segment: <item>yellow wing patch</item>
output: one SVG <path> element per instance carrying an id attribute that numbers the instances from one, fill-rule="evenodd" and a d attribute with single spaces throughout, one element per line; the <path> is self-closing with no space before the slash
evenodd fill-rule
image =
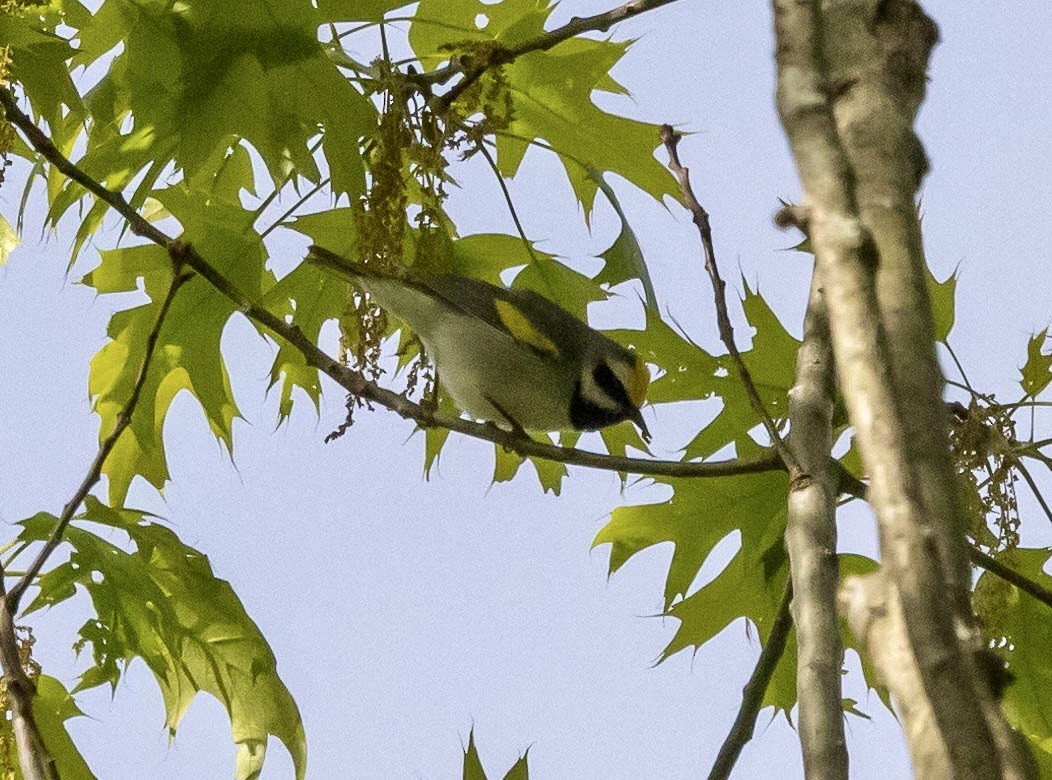
<path id="1" fill-rule="evenodd" d="M 511 303 L 505 300 L 497 299 L 494 303 L 497 314 L 502 324 L 513 337 L 539 351 L 556 356 L 560 354 L 558 347 L 545 335 L 536 329 L 527 317 Z"/>

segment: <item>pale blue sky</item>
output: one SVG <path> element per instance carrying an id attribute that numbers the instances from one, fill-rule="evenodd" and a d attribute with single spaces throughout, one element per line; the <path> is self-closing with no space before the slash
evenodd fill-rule
<path id="1" fill-rule="evenodd" d="M 272 351 L 246 323 L 234 320 L 223 339 L 237 399 L 250 424 L 236 424 L 236 467 L 231 464 L 188 397 L 177 398 L 166 427 L 173 479 L 163 500 L 138 484 L 127 503 L 165 515 L 183 539 L 208 554 L 217 575 L 229 579 L 277 653 L 279 671 L 299 703 L 309 738 L 309 778 L 447 778 L 459 776 L 462 745 L 472 724 L 486 770 L 498 778 L 527 747 L 534 778 L 688 778 L 705 773 L 733 718 L 758 649 L 738 622 L 692 658 L 685 652 L 652 669 L 677 622 L 657 619 L 670 547 L 648 550 L 607 582 L 605 549 L 590 551 L 591 540 L 615 504 L 659 500 L 663 490 L 636 483 L 621 494 L 616 476 L 575 469 L 560 498 L 543 495 L 527 469 L 513 484 L 490 487 L 490 446 L 453 436 L 430 483 L 421 478 L 422 438 L 390 412 L 360 413 L 350 434 L 328 446 L 321 440 L 343 417 L 343 394 L 330 384 L 319 423 L 303 403 L 290 425 L 275 431 L 276 399 L 263 397 Z M 1046 3 L 962 4 L 943 0 L 924 4 L 942 28 L 919 128 L 934 168 L 923 189 L 927 250 L 939 278 L 961 267 L 954 345 L 976 385 L 1012 397 L 1028 335 L 1050 323 L 1052 275 L 1047 257 L 1052 135 L 1052 7 Z M 725 276 L 736 286 L 737 267 L 766 295 L 791 331 L 798 334 L 810 269 L 806 256 L 778 251 L 796 240 L 771 227 L 778 197 L 798 197 L 799 187 L 774 110 L 771 17 L 766 2 L 706 4 L 683 1 L 620 25 L 617 35 L 641 38 L 614 73 L 635 96 L 611 102 L 634 116 L 695 131 L 680 147 L 700 198 L 710 212 Z M 87 359 L 103 344 L 112 304 L 64 278 L 70 235 L 37 242 L 42 218 L 39 199 L 27 218 L 27 242 L 0 275 L 0 360 L 10 377 L 0 436 L 0 522 L 11 523 L 41 510 L 57 512 L 79 483 L 95 450 L 97 425 L 86 396 Z M 157 687 L 143 665 L 135 663 L 112 701 L 104 688 L 80 697 L 88 718 L 72 722 L 72 733 L 96 773 L 105 778 L 216 778 L 232 776 L 234 749 L 220 704 L 204 696 L 195 701 L 169 749 Z M 644 243 L 659 297 L 697 342 L 717 348 L 711 300 L 688 217 L 622 187 L 623 203 Z M 603 249 L 613 237 L 609 214 L 599 213 L 594 236 L 588 237 L 557 164 L 533 152 L 514 190 L 528 235 L 572 259 Z M 874 718 L 847 722 L 854 778 L 903 777 L 908 764 L 895 723 L 852 672 L 844 691 Z M 764 712 L 758 737 L 742 754 L 737 777 L 802 776 L 796 733 Z M 476 160 L 462 169 L 464 188 L 450 203 L 463 233 L 512 229 L 492 179 Z M 81 601 L 32 618 L 43 668 L 71 684 L 80 668 L 68 648 L 87 613 Z M 680 427 L 706 419 L 706 408 L 648 411 L 658 455 L 671 456 L 685 440 Z M 592 312 L 602 325 L 639 325 L 633 295 Z M 842 524 L 846 549 L 872 550 L 874 533 L 862 511 Z M 264 777 L 290 777 L 291 761 L 273 741 Z M 610 7 L 593 0 L 561 4 L 556 21 Z M 1041 531 L 1027 542 L 1049 544 L 1052 536 L 1030 502 L 1024 523 Z M 0 212 L 13 219 L 19 190 L 0 189 Z M 273 251 L 297 258 L 301 245 L 283 237 Z"/>

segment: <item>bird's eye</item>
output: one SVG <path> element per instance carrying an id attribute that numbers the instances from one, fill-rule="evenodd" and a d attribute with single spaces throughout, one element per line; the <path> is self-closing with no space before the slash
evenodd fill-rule
<path id="1" fill-rule="evenodd" d="M 630 407 L 632 404 L 624 385 L 607 363 L 601 361 L 593 370 L 593 378 L 597 386 L 612 400 L 624 407 Z"/>

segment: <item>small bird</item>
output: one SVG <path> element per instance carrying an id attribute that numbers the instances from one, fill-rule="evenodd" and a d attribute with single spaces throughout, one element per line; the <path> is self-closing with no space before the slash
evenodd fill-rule
<path id="1" fill-rule="evenodd" d="M 395 278 L 352 263 L 320 247 L 312 246 L 307 260 L 344 278 L 371 295 L 377 304 L 409 325 L 433 360 L 440 383 L 460 409 L 471 416 L 516 431 L 594 430 L 630 419 L 648 443 L 651 437 L 640 411 L 650 380 L 648 368 L 634 352 L 624 348 L 534 291 L 509 289 L 459 275 L 438 275 L 421 278 Z"/>

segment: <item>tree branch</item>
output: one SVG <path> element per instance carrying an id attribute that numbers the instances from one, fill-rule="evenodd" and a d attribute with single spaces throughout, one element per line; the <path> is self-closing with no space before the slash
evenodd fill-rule
<path id="1" fill-rule="evenodd" d="M 44 743 L 33 714 L 33 700 L 36 694 L 36 686 L 26 673 L 19 650 L 19 644 L 14 621 L 15 611 L 10 608 L 4 585 L 4 571 L 0 568 L 0 667 L 3 671 L 3 678 L 11 713 L 11 725 L 15 738 L 21 775 L 26 780 L 59 780 L 58 772 L 53 758 Z"/>
<path id="2" fill-rule="evenodd" d="M 502 446 L 522 455 L 591 468 L 653 476 L 713 477 L 781 470 L 783 466 L 774 450 L 754 458 L 711 462 L 658 461 L 614 456 L 561 447 L 500 429 L 495 426 L 439 415 L 393 391 L 380 386 L 340 363 L 312 343 L 299 328 L 286 322 L 249 298 L 212 266 L 191 246 L 168 236 L 147 221 L 118 193 L 107 189 L 64 156 L 18 107 L 9 89 L 0 88 L 0 101 L 10 122 L 22 131 L 31 145 L 65 175 L 108 204 L 128 222 L 132 231 L 163 247 L 186 267 L 197 273 L 237 306 L 242 314 L 286 341 L 302 354 L 307 363 L 323 372 L 350 393 L 385 407 L 423 427 L 441 427 Z"/>
<path id="3" fill-rule="evenodd" d="M 707 780 L 724 780 L 728 778 L 745 744 L 750 741 L 754 733 L 756 720 L 773 673 L 784 652 L 793 623 L 790 607 L 793 596 L 792 578 L 786 580 L 784 592 L 769 635 L 750 678 L 743 689 L 743 698 L 737 717 L 722 745 Z"/>
<path id="4" fill-rule="evenodd" d="M 726 303 L 725 284 L 720 275 L 716 261 L 709 216 L 694 194 L 689 177 L 689 170 L 682 165 L 678 153 L 678 144 L 681 137 L 669 124 L 661 126 L 661 139 L 669 155 L 669 167 L 678 180 L 684 206 L 692 213 L 692 220 L 698 229 L 703 247 L 705 259 L 705 267 L 713 286 L 719 334 L 731 357 L 740 376 L 751 405 L 767 431 L 773 445 L 789 474 L 791 487 L 806 477 L 792 452 L 786 445 L 759 395 L 750 373 L 736 345 Z"/>
<path id="5" fill-rule="evenodd" d="M 789 494 L 785 539 L 793 585 L 792 613 L 797 632 L 797 679 L 799 731 L 806 777 L 814 780 L 847 780 L 848 766 L 841 687 L 843 655 L 837 605 L 839 570 L 837 552 L 836 502 L 838 491 L 835 472 L 829 465 L 833 440 L 832 419 L 835 400 L 835 373 L 826 304 L 817 273 L 813 276 L 802 341 L 797 354 L 795 386 L 789 392 L 790 447 L 811 479 Z"/>
<path id="6" fill-rule="evenodd" d="M 911 295 L 894 302 L 884 294 L 892 285 L 883 280 L 879 302 L 875 274 L 886 272 L 885 259 L 910 285 L 923 258 L 915 242 L 904 243 L 907 260 L 893 243 L 902 232 L 872 217 L 876 193 L 898 207 L 906 199 L 914 211 L 913 199 L 923 168 L 923 152 L 909 125 L 923 95 L 927 57 L 934 40 L 934 27 L 912 0 L 811 2 L 773 0 L 777 43 L 778 109 L 797 163 L 810 212 L 809 226 L 818 271 L 828 300 L 833 346 L 843 394 L 871 482 L 870 495 L 878 518 L 888 598 L 901 601 L 905 630 L 917 671 L 955 775 L 965 777 L 1026 776 L 1018 756 L 1006 749 L 1008 726 L 957 633 L 965 588 L 958 561 L 964 550 L 956 497 L 937 507 L 932 501 L 952 474 L 952 463 L 931 457 L 928 432 L 921 443 L 911 441 L 920 426 L 941 429 L 946 410 L 930 411 L 929 396 L 938 399 L 941 380 L 932 380 L 927 362 L 916 371 L 928 384 L 907 377 L 912 344 L 921 346 L 920 362 L 934 349 L 928 301 Z M 867 145 L 873 165 L 854 167 Z M 925 311 L 908 313 L 900 310 L 910 305 Z M 924 394 L 925 401 L 903 397 Z M 887 236 L 873 235 L 887 227 Z"/>

